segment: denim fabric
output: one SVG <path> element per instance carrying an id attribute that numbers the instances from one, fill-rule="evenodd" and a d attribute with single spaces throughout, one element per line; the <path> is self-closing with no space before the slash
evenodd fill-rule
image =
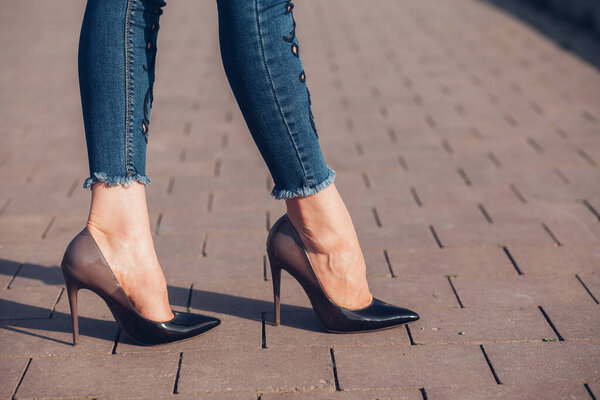
<path id="1" fill-rule="evenodd" d="M 249 130 L 270 172 L 275 185 L 270 195 L 278 199 L 313 195 L 334 182 L 336 172 L 325 163 L 321 150 L 305 73 L 300 56 L 300 45 L 295 33 L 296 23 L 293 17 L 294 4 L 289 0 L 217 0 L 219 24 L 219 40 L 223 65 L 228 80 Z M 79 48 L 79 77 L 90 173 L 83 186 L 88 189 L 99 180 L 111 186 L 119 184 L 129 185 L 135 180 L 147 185 L 151 181 L 145 169 L 153 91 L 159 19 L 166 4 L 163 0 L 88 0 L 82 26 Z"/>

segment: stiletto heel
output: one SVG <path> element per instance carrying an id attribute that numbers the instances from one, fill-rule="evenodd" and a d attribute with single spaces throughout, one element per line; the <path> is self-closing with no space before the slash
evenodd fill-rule
<path id="1" fill-rule="evenodd" d="M 271 274 L 273 286 L 274 300 L 274 323 L 276 326 L 280 325 L 280 293 L 281 271 L 281 266 L 276 263 L 274 259 L 272 259 L 269 253 L 269 261 L 271 270 Z"/>
<path id="2" fill-rule="evenodd" d="M 79 328 L 78 325 L 77 302 L 77 297 L 79 289 L 78 285 L 65 275 L 66 290 L 68 295 L 69 302 L 71 315 L 73 334 L 73 345 L 76 345 L 78 341 Z"/>
<path id="3" fill-rule="evenodd" d="M 79 335 L 77 308 L 77 294 L 80 289 L 88 289 L 99 295 L 106 303 L 119 326 L 134 342 L 144 345 L 153 345 L 173 342 L 187 339 L 205 332 L 220 324 L 220 320 L 213 317 L 192 313 L 185 313 L 171 310 L 174 316 L 171 320 L 162 322 L 153 321 L 142 316 L 134 307 L 116 278 L 94 239 L 86 226 L 69 244 L 65 252 L 61 265 L 70 304 L 73 329 L 73 344 L 77 344 Z"/>
<path id="4" fill-rule="evenodd" d="M 327 331 L 338 333 L 343 333 L 380 330 L 390 328 L 418 320 L 420 316 L 415 312 L 405 308 L 395 306 L 374 298 L 371 304 L 359 309 L 351 309 L 337 305 L 328 297 L 321 285 L 313 269 L 307 250 L 286 213 L 275 222 L 269 231 L 266 244 L 272 273 L 275 302 L 275 320 L 277 325 L 279 321 L 279 293 L 281 270 L 284 269 L 300 283 L 308 297 L 316 314 Z"/>

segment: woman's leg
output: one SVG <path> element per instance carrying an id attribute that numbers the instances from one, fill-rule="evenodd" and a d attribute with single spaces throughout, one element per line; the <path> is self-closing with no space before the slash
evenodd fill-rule
<path id="1" fill-rule="evenodd" d="M 335 171 L 325 164 L 319 143 L 319 138 L 311 107 L 310 93 L 307 84 L 308 78 L 300 59 L 301 47 L 295 33 L 296 24 L 293 15 L 294 4 L 289 0 L 217 0 L 219 15 L 219 34 L 222 58 L 226 74 L 242 113 L 255 142 L 273 178 L 275 185 L 271 194 L 278 199 L 285 199 L 290 219 L 298 231 L 309 252 L 314 268 L 328 295 L 339 305 L 355 308 L 368 305 L 372 298 L 368 288 L 364 258 L 349 214 L 334 184 Z"/>
<path id="2" fill-rule="evenodd" d="M 145 159 L 149 128 L 149 118 L 152 96 L 157 35 L 162 8 L 166 3 L 162 0 L 88 0 L 82 26 L 79 45 L 79 78 L 90 173 L 83 186 L 92 191 L 92 201 L 87 225 L 119 282 L 138 311 L 150 320 L 165 321 L 173 317 L 169 304 L 165 279 L 154 249 L 145 197 L 145 185 L 151 181 L 145 173 Z"/>

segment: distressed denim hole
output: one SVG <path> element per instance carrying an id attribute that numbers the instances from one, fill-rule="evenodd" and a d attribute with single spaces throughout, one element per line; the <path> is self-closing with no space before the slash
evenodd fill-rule
<path id="1" fill-rule="evenodd" d="M 300 73 L 299 78 L 299 80 L 304 83 L 306 79 L 305 73 L 304 70 Z"/>
<path id="2" fill-rule="evenodd" d="M 299 56 L 299 50 L 298 45 L 294 44 L 291 47 L 292 54 L 297 57 Z"/>

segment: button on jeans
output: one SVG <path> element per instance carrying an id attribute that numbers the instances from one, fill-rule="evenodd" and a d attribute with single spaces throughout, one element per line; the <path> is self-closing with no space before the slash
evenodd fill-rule
<path id="1" fill-rule="evenodd" d="M 312 110 L 306 75 L 300 58 L 301 48 L 295 33 L 296 23 L 293 16 L 294 4 L 289 0 L 217 0 L 221 57 L 227 78 L 249 130 L 273 178 L 274 186 L 271 195 L 277 199 L 313 195 L 333 183 L 336 172 L 325 163 L 319 144 L 319 138 Z M 93 183 L 101 181 L 109 185 L 130 185 L 134 180 L 147 185 L 152 180 L 146 173 L 146 147 L 151 140 L 150 123 L 159 21 L 167 2 L 161 0 L 88 0 L 82 26 L 79 45 L 79 78 L 90 174 L 82 186 L 90 190 Z"/>

